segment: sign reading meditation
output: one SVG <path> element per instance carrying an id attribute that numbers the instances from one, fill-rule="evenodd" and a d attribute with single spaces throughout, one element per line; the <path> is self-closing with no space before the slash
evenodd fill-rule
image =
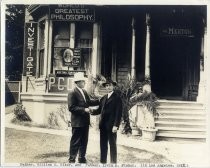
<path id="1" fill-rule="evenodd" d="M 50 18 L 51 20 L 64 21 L 79 21 L 94 22 L 95 20 L 95 11 L 93 7 L 94 6 L 86 5 L 51 5 L 50 8 Z"/>
<path id="2" fill-rule="evenodd" d="M 174 36 L 178 37 L 176 36 L 183 37 L 194 37 L 194 33 L 193 33 L 192 29 L 188 28 L 184 28 L 172 27 L 168 27 L 166 28 L 162 28 L 161 31 L 161 35 L 164 36 Z"/>
<path id="3" fill-rule="evenodd" d="M 35 76 L 36 70 L 36 58 L 37 40 L 37 23 L 33 22 L 28 22 L 30 23 L 25 23 L 25 34 L 24 51 L 24 57 L 23 74 L 25 76 Z"/>

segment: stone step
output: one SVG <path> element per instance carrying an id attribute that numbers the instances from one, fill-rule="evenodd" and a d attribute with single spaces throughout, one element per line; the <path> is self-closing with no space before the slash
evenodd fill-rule
<path id="1" fill-rule="evenodd" d="M 164 105 L 160 105 L 156 108 L 159 110 L 174 110 L 181 111 L 185 111 L 194 110 L 192 111 L 200 110 L 204 110 L 206 109 L 202 106 L 203 107 L 197 106 L 176 106 Z"/>
<path id="2" fill-rule="evenodd" d="M 204 132 L 205 134 L 206 130 L 205 128 L 185 128 L 171 127 L 156 127 L 160 133 L 160 131 L 175 131 L 180 132 L 178 131 L 189 132 Z"/>
<path id="3" fill-rule="evenodd" d="M 206 138 L 206 114 L 204 105 L 201 103 L 194 102 L 188 101 L 177 101 L 159 100 L 160 104 L 157 109 L 157 110 L 159 114 L 158 118 L 155 121 L 155 125 L 158 130 L 157 134 L 157 138 L 160 139 L 172 140 L 175 139 L 183 139 L 187 140 L 192 139 L 202 140 Z"/>
<path id="4" fill-rule="evenodd" d="M 206 135 L 204 134 L 193 134 L 188 132 L 186 133 L 179 133 L 175 132 L 177 133 L 167 132 L 157 132 L 156 136 L 161 137 L 165 137 L 170 138 L 168 137 L 173 138 L 185 138 L 200 139 L 205 139 L 206 137 Z"/>
<path id="5" fill-rule="evenodd" d="M 180 111 L 169 111 L 171 112 L 167 111 L 158 111 L 160 117 L 161 116 L 168 116 L 166 117 L 175 116 L 180 118 L 185 117 L 192 117 L 190 116 L 195 117 L 205 117 L 206 115 L 206 113 L 202 111 L 193 112 L 193 113 L 189 111 L 182 112 Z"/>
<path id="6" fill-rule="evenodd" d="M 190 101 L 176 101 L 162 100 L 157 101 L 161 104 L 160 105 L 166 106 L 164 105 L 169 106 L 185 106 L 189 107 L 192 106 L 199 107 L 203 107 L 203 103 L 201 103 Z"/>
<path id="7" fill-rule="evenodd" d="M 207 113 L 203 110 L 196 110 L 188 109 L 190 110 L 185 109 L 187 110 L 177 109 L 157 109 L 157 111 L 159 114 L 160 115 L 170 116 L 171 115 L 179 115 L 180 117 L 183 116 L 200 116 L 198 115 L 202 116 L 205 116 L 206 114 Z"/>
<path id="8" fill-rule="evenodd" d="M 165 122 L 163 121 L 174 122 L 185 122 L 192 123 L 192 124 L 201 122 L 205 124 L 206 122 L 206 120 L 204 119 L 185 119 L 171 118 L 157 118 L 159 119 L 155 121 L 161 121 Z"/>
<path id="9" fill-rule="evenodd" d="M 172 121 L 157 121 L 156 119 L 155 124 L 155 126 L 158 127 L 171 127 L 186 128 L 206 128 L 206 123 L 204 122 L 190 122 L 176 121 L 170 122 Z"/>
<path id="10" fill-rule="evenodd" d="M 171 116 L 163 115 L 159 115 L 157 119 L 154 120 L 159 121 L 164 121 L 179 122 L 193 122 L 191 123 L 198 122 L 204 122 L 205 124 L 206 120 L 206 117 L 204 116 L 179 116 L 181 115 L 177 116 Z"/>
<path id="11" fill-rule="evenodd" d="M 160 113 L 157 120 L 162 119 L 182 119 L 189 120 L 187 119 L 192 120 L 206 120 L 206 116 L 205 115 L 201 115 L 199 116 L 197 115 L 198 116 L 193 115 L 186 115 L 188 116 L 180 114 L 173 115 L 169 115 L 165 113 L 164 115 L 164 113 Z"/>

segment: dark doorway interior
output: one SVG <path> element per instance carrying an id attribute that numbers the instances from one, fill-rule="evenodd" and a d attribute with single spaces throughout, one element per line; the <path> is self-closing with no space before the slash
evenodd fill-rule
<path id="1" fill-rule="evenodd" d="M 192 8 L 178 7 L 168 7 L 167 10 L 163 12 L 160 8 L 152 13 L 151 22 L 151 66 L 150 68 L 151 72 L 152 90 L 156 93 L 158 97 L 166 99 L 179 100 L 189 100 L 189 89 L 192 85 L 198 87 L 199 82 L 200 68 L 199 70 L 200 62 L 201 44 L 202 30 L 201 17 L 196 13 L 196 9 Z"/>
<path id="2" fill-rule="evenodd" d="M 118 82 L 122 82 L 127 79 L 127 75 L 130 71 L 130 66 L 131 44 L 131 17 L 128 13 L 128 9 L 124 7 L 114 6 L 108 6 L 103 14 L 101 25 L 102 27 L 102 33 L 101 31 L 102 39 L 102 59 L 101 72 L 105 77 L 110 78 L 117 81 Z"/>
<path id="3" fill-rule="evenodd" d="M 183 85 L 185 74 L 185 69 L 184 65 L 186 65 L 186 53 L 184 49 L 186 43 L 184 39 L 176 39 L 164 38 L 166 39 L 162 39 L 158 40 L 153 47 L 154 53 L 152 56 L 151 62 L 152 66 L 152 73 L 151 71 L 152 79 L 152 88 L 155 93 L 160 97 L 171 98 L 175 99 L 179 99 L 182 97 Z"/>

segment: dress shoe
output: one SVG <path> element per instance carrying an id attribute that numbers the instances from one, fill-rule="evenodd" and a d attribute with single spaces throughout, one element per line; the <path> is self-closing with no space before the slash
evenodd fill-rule
<path id="1" fill-rule="evenodd" d="M 86 158 L 78 158 L 78 162 L 81 163 L 87 163 L 87 162 Z"/>
<path id="2" fill-rule="evenodd" d="M 68 159 L 69 163 L 75 163 L 75 159 Z"/>

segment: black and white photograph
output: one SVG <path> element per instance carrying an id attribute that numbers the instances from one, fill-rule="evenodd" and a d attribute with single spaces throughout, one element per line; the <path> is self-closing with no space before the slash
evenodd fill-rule
<path id="1" fill-rule="evenodd" d="M 104 2 L 96 1 L 67 1 L 63 0 L 59 2 L 21 1 L 17 3 L 4 0 L 1 4 L 1 166 L 30 167 L 130 167 L 177 167 L 188 168 L 195 167 L 210 168 L 210 113 L 210 82 L 209 0 L 202 0 L 172 1 L 167 3 L 163 1 L 158 3 L 151 0 L 139 2 L 135 1 Z"/>

